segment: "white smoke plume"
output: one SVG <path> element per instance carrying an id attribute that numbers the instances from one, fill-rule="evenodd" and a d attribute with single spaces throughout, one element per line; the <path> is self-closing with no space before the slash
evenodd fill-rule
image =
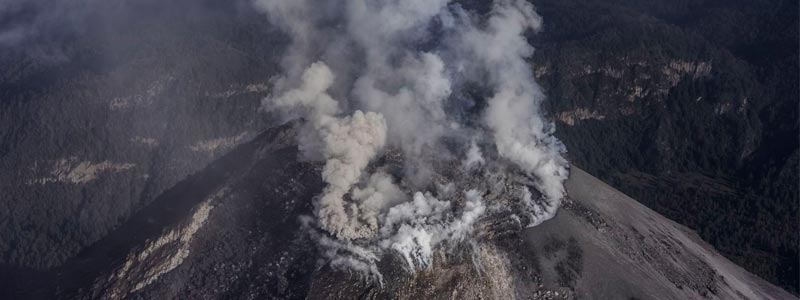
<path id="1" fill-rule="evenodd" d="M 510 160 L 537 179 L 536 187 L 545 197 L 535 208 L 541 208 L 530 225 L 535 226 L 552 217 L 565 193 L 563 182 L 568 177 L 567 162 L 560 154 L 565 151 L 562 144 L 553 136 L 554 128 L 553 124 L 545 121 L 541 107 L 544 96 L 533 78 L 531 68 L 524 59 L 533 54 L 533 49 L 522 37 L 527 30 L 535 30 L 541 26 L 541 20 L 528 1 L 497 1 L 484 29 L 472 27 L 465 30 L 457 43 L 458 48 L 471 52 L 469 62 L 478 64 L 474 68 L 483 69 L 488 76 L 495 93 L 488 101 L 489 105 L 484 116 L 486 125 L 492 130 L 495 144 L 500 155 Z"/>
<path id="2" fill-rule="evenodd" d="M 298 140 L 304 157 L 326 161 L 321 175 L 327 186 L 314 203 L 316 218 L 312 225 L 327 232 L 315 234 L 331 266 L 348 268 L 381 279 L 375 263 L 386 253 L 397 253 L 411 271 L 431 265 L 435 250 L 441 245 L 468 242 L 474 235 L 475 225 L 499 205 L 487 205 L 480 191 L 472 189 L 462 193 L 451 193 L 452 185 L 440 182 L 438 194 L 430 193 L 438 162 L 456 160 L 465 172 L 490 162 L 509 163 L 532 179 L 538 197 L 525 187 L 519 202 L 525 204 L 516 214 L 527 216 L 531 227 L 553 217 L 564 195 L 563 182 L 568 175 L 563 145 L 553 136 L 554 126 L 545 119 L 541 106 L 544 96 L 534 79 L 527 59 L 534 51 L 523 36 L 540 28 L 541 20 L 529 2 L 522 0 L 495 0 L 489 12 L 466 11 L 456 0 L 350 0 L 346 1 L 280 0 L 255 0 L 255 6 L 292 39 L 283 61 L 284 74 L 276 80 L 273 95 L 263 101 L 264 109 L 281 112 L 288 118 L 303 118 L 305 122 Z M 388 149 L 400 150 L 404 164 L 403 176 L 396 177 L 371 164 Z M 461 91 L 468 87 L 477 87 L 489 94 L 486 98 L 466 97 Z M 480 113 L 465 114 L 463 106 L 478 102 L 486 104 Z"/>
<path id="3" fill-rule="evenodd" d="M 475 141 L 472 141 L 469 149 L 464 160 L 463 159 L 462 167 L 466 170 L 471 170 L 478 166 L 479 166 L 485 163 L 485 160 L 481 151 L 479 147 Z"/>

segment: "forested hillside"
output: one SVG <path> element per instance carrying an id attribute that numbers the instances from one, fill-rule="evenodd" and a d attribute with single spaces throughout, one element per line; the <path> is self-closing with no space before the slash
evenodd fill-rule
<path id="1" fill-rule="evenodd" d="M 798 278 L 798 1 L 753 1 L 557 0 L 536 0 L 537 9 L 544 19 L 544 31 L 532 37 L 538 49 L 533 64 L 540 82 L 549 98 L 548 105 L 558 125 L 557 133 L 567 146 L 570 157 L 575 163 L 668 217 L 692 228 L 731 259 L 759 275 L 797 294 Z"/>

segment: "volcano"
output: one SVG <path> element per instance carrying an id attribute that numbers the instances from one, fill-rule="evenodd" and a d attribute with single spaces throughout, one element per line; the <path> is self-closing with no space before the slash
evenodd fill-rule
<path id="1" fill-rule="evenodd" d="M 359 0 L 337 1 L 297 0 L 130 0 L 92 1 L 5 0 L 0 2 L 0 299 L 797 299 L 798 136 L 797 100 L 797 1 L 680 0 L 675 4 L 625 0 Z"/>
<path id="2" fill-rule="evenodd" d="M 319 178 L 320 164 L 297 161 L 296 129 L 292 124 L 272 129 L 243 144 L 201 171 L 164 192 L 158 199 L 119 228 L 60 267 L 51 271 L 4 273 L 3 295 L 8 299 L 420 299 L 793 299 L 792 295 L 760 279 L 725 259 L 689 229 L 665 218 L 574 166 L 566 184 L 569 196 L 556 216 L 538 226 L 527 228 L 497 225 L 504 222 L 497 216 L 486 216 L 480 223 L 482 232 L 471 250 L 452 248 L 438 249 L 434 264 L 415 272 L 409 271 L 396 253 L 388 253 L 379 259 L 378 267 L 384 278 L 383 282 L 370 281 L 361 274 L 333 268 L 317 246 L 304 219 L 313 214 L 312 200 L 325 185 Z"/>

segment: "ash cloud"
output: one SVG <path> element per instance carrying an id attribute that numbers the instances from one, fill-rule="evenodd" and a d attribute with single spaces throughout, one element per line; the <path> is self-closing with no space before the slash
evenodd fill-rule
<path id="1" fill-rule="evenodd" d="M 289 112 L 296 109 L 309 119 L 299 146 L 307 156 L 320 156 L 326 162 L 322 172 L 322 178 L 328 184 L 316 205 L 317 215 L 323 228 L 343 239 L 363 238 L 370 235 L 369 229 L 360 221 L 362 212 L 356 203 L 345 203 L 344 197 L 361 177 L 363 171 L 386 142 L 386 122 L 381 114 L 370 112 L 364 113 L 358 109 L 352 115 L 336 116 L 340 111 L 338 104 L 327 92 L 334 81 L 334 75 L 324 63 L 318 62 L 313 64 L 302 74 L 300 86 L 287 91 L 279 97 L 266 99 L 264 104 L 270 109 L 279 109 Z"/>
<path id="2" fill-rule="evenodd" d="M 511 165 L 531 179 L 536 196 L 524 186 L 518 202 L 525 204 L 512 217 L 525 216 L 526 226 L 534 226 L 554 216 L 564 194 L 563 182 L 569 174 L 563 146 L 553 135 L 554 125 L 544 117 L 541 105 L 545 98 L 535 81 L 526 58 L 534 52 L 523 35 L 539 29 L 541 20 L 530 3 L 522 0 L 495 0 L 488 12 L 468 11 L 457 2 L 445 0 L 355 0 L 340 2 L 256 0 L 254 6 L 290 37 L 291 42 L 281 62 L 285 73 L 276 79 L 273 94 L 262 102 L 264 110 L 281 112 L 287 119 L 301 118 L 305 121 L 298 140 L 304 158 L 325 161 L 322 176 L 328 187 L 314 200 L 316 218 L 307 224 L 321 230 L 315 234 L 331 265 L 360 271 L 380 280 L 375 264 L 385 253 L 397 253 L 411 271 L 429 266 L 439 246 L 471 242 L 477 222 L 500 207 L 486 202 L 479 191 L 466 187 L 460 193 L 433 191 L 432 179 L 443 177 L 435 166 L 444 161 L 454 161 L 464 173 L 491 163 Z M 375 158 L 394 150 L 402 155 L 403 169 L 400 173 L 384 172 Z M 464 114 L 462 109 L 448 109 L 485 102 L 479 113 Z M 461 91 L 476 87 L 486 95 L 468 97 Z"/>

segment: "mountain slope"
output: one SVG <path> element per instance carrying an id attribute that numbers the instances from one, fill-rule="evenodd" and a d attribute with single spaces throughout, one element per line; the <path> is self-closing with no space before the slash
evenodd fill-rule
<path id="1" fill-rule="evenodd" d="M 62 59 L 55 62 L 28 52 L 40 43 L 15 47 L 0 46 L 0 170 L 0 264 L 43 269 L 59 265 L 119 226 L 169 188 L 268 127 L 273 120 L 258 111 L 262 98 L 268 94 L 268 80 L 278 70 L 272 52 L 281 49 L 281 38 L 262 16 L 248 10 L 236 10 L 234 1 L 147 1 L 76 1 L 68 3 L 51 3 L 47 1 L 9 1 L 35 7 L 31 14 L 61 13 L 62 6 L 76 6 L 77 20 L 53 20 L 53 26 L 68 37 L 40 36 L 50 52 L 58 52 Z M 77 32 L 70 32 L 72 21 L 85 21 Z M 0 6 L 0 14 L 14 14 L 14 4 L 7 13 L 5 0 Z M 84 9 L 79 5 L 86 2 L 97 3 Z"/>
<path id="2" fill-rule="evenodd" d="M 687 229 L 659 215 L 575 167 L 567 184 L 570 198 L 555 218 L 539 226 L 507 234 L 493 235 L 491 228 L 475 240 L 480 245 L 476 251 L 457 255 L 460 249 L 444 249 L 433 265 L 415 273 L 408 272 L 399 258 L 392 254 L 384 256 L 378 267 L 384 276 L 383 285 L 366 280 L 358 274 L 332 269 L 315 248 L 314 235 L 299 216 L 312 214 L 311 199 L 322 190 L 318 164 L 298 161 L 292 125 L 273 129 L 238 147 L 200 172 L 169 189 L 155 201 L 119 228 L 59 268 L 27 276 L 18 270 L 3 270 L 0 296 L 18 299 L 117 299 L 388 299 L 480 299 L 704 299 L 795 299 L 791 295 L 753 276 L 721 256 Z M 484 229 L 505 220 L 483 220 Z"/>
<path id="3" fill-rule="evenodd" d="M 650 0 L 532 0 L 544 20 L 543 31 L 532 38 L 536 50 L 532 64 L 548 98 L 546 105 L 557 123 L 557 135 L 569 150 L 569 159 L 601 179 L 667 217 L 691 228 L 728 258 L 752 272 L 796 294 L 800 280 L 797 226 L 800 210 L 798 163 L 800 159 L 800 126 L 797 101 L 800 83 L 798 1 L 775 0 L 678 0 L 669 2 Z"/>
<path id="4" fill-rule="evenodd" d="M 730 259 L 783 288 L 797 293 L 798 273 L 798 138 L 797 1 L 779 0 L 744 1 L 682 0 L 671 3 L 649 0 L 532 0 L 544 21 L 544 31 L 529 37 L 536 50 L 531 64 L 548 97 L 547 107 L 558 124 L 557 134 L 569 150 L 570 159 L 598 177 L 664 215 L 691 228 Z M 0 170 L 0 237 L 0 268 L 54 268 L 122 225 L 172 186 L 271 125 L 274 120 L 257 111 L 279 69 L 277 59 L 289 40 L 252 8 L 251 1 L 189 0 L 89 1 L 102 4 L 87 10 L 69 3 L 34 0 L 12 0 L 23 10 L 0 11 L 4 25 L 27 22 L 28 17 L 63 15 L 36 28 L 38 32 L 15 47 L 0 46 Z M 492 5 L 486 1 L 458 1 L 470 10 L 485 11 Z"/>
<path id="5" fill-rule="evenodd" d="M 525 234 L 527 242 L 540 252 L 547 253 L 559 248 L 551 245 L 566 244 L 565 249 L 574 244 L 583 255 L 584 265 L 572 281 L 562 279 L 566 276 L 555 269 L 544 272 L 546 280 L 557 283 L 566 281 L 572 284 L 580 297 L 590 299 L 699 299 L 703 298 L 720 299 L 794 299 L 793 296 L 755 276 L 729 261 L 687 228 L 667 219 L 580 169 L 573 167 L 567 187 L 571 201 L 564 206 L 555 218 L 537 227 L 528 229 Z M 540 256 L 540 264 L 558 266 L 560 255 Z"/>

